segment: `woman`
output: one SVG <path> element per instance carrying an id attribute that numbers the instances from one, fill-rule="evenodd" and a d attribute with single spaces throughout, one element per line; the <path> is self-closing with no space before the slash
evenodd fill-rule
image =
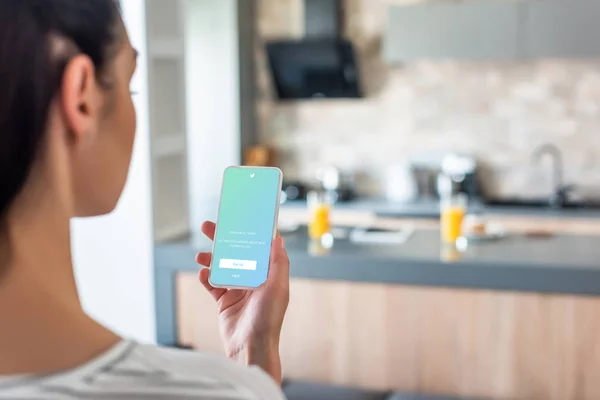
<path id="1" fill-rule="evenodd" d="M 281 399 L 281 370 L 278 351 L 280 331 L 289 296 L 289 262 L 281 238 L 274 240 L 269 281 L 256 291 L 228 291 L 209 287 L 207 268 L 200 271 L 200 280 L 217 302 L 220 314 L 221 331 L 228 356 L 238 362 L 192 352 L 146 346 L 122 339 L 87 316 L 81 308 L 75 283 L 70 252 L 69 221 L 71 217 L 101 215 L 113 210 L 125 184 L 134 140 L 135 114 L 128 86 L 136 67 L 136 53 L 130 43 L 115 0 L 0 0 L 0 236 L 0 398 L 37 400 L 82 398 L 90 399 Z M 210 253 L 198 254 L 197 261 L 204 266 L 210 265 Z M 205 223 L 202 231 L 212 239 L 215 224 Z"/>

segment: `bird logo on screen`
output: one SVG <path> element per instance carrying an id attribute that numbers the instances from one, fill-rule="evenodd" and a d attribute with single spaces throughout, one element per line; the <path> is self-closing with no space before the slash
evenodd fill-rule
<path id="1" fill-rule="evenodd" d="M 255 175 L 253 172 L 250 176 L 250 178 L 254 178 L 255 176 Z"/>

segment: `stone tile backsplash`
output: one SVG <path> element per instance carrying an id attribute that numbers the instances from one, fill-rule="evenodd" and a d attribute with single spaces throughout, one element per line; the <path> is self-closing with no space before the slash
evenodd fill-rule
<path id="1" fill-rule="evenodd" d="M 551 191 L 550 165 L 532 165 L 531 156 L 536 147 L 547 142 L 557 144 L 564 153 L 566 183 L 577 183 L 586 195 L 600 196 L 600 60 L 542 60 L 508 63 L 422 62 L 391 69 L 381 58 L 382 29 L 389 0 L 347 0 L 346 34 L 357 45 L 364 84 L 369 96 L 360 100 L 336 100 L 278 103 L 274 101 L 262 45 L 265 40 L 284 37 L 302 37 L 303 13 L 301 0 L 257 0 L 259 4 L 259 39 L 257 46 L 259 96 L 257 102 L 259 133 L 262 142 L 282 151 L 282 165 L 287 177 L 312 179 L 320 166 L 333 165 L 353 171 L 361 176 L 359 190 L 368 195 L 382 194 L 387 168 L 420 155 L 452 150 L 473 153 L 481 163 L 487 192 L 494 196 L 543 196 Z"/>

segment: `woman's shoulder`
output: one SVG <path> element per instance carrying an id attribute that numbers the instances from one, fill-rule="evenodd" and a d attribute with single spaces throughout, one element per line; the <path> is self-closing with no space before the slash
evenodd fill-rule
<path id="1" fill-rule="evenodd" d="M 278 385 L 266 374 L 258 368 L 249 368 L 235 363 L 219 355 L 202 353 L 196 351 L 142 344 L 131 341 L 124 341 L 95 360 L 76 370 L 51 377 L 15 381 L 10 385 L 3 386 L 0 380 L 0 399 L 7 395 L 11 398 L 46 399 L 49 394 L 64 393 L 66 397 L 93 400 L 109 397 L 116 400 L 135 398 L 144 399 L 168 398 L 173 399 L 210 399 L 223 398 L 241 400 L 280 400 L 284 398 Z"/>
<path id="2" fill-rule="evenodd" d="M 120 362 L 110 369 L 110 373 L 117 379 L 121 376 L 136 376 L 143 377 L 142 383 L 150 382 L 158 387 L 171 388 L 174 392 L 168 392 L 169 396 L 176 395 L 178 391 L 183 395 L 197 394 L 201 398 L 265 399 L 283 399 L 280 388 L 267 374 L 257 367 L 247 367 L 236 363 L 219 354 L 211 354 L 187 349 L 164 347 L 153 345 L 129 342 L 130 349 Z"/>

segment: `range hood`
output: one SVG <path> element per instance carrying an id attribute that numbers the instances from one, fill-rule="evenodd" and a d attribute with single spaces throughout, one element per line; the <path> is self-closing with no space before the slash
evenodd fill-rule
<path id="1" fill-rule="evenodd" d="M 352 43 L 341 37 L 342 5 L 342 0 L 305 0 L 305 38 L 301 40 L 287 40 L 271 41 L 266 44 L 266 51 L 278 100 L 316 99 L 323 98 L 362 98 L 355 52 Z"/>

